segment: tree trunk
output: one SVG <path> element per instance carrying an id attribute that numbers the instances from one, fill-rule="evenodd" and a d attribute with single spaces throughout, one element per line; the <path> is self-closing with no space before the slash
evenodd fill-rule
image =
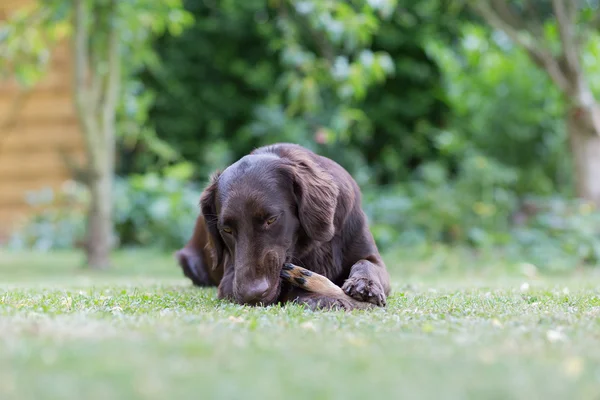
<path id="1" fill-rule="evenodd" d="M 570 113 L 567 122 L 567 126 L 574 166 L 577 196 L 592 202 L 600 209 L 600 132 L 591 131 L 589 124 L 582 123 L 582 117 L 590 117 L 582 114 L 586 112 L 580 109 Z"/>
<path id="2" fill-rule="evenodd" d="M 89 184 L 91 198 L 87 217 L 86 262 L 89 267 L 96 269 L 103 269 L 110 267 L 110 254 L 112 246 L 113 237 L 112 226 L 112 187 L 113 183 L 112 174 L 112 170 L 106 168 L 102 168 L 91 177 Z"/>
<path id="3" fill-rule="evenodd" d="M 73 0 L 74 10 L 73 19 L 74 35 L 74 97 L 86 150 L 86 165 L 82 168 L 71 163 L 71 169 L 90 190 L 90 202 L 87 216 L 86 237 L 85 245 L 87 266 L 94 268 L 108 268 L 110 264 L 110 254 L 114 244 L 112 215 L 113 191 L 113 177 L 115 161 L 115 123 L 116 109 L 120 84 L 120 63 L 119 40 L 115 20 L 117 16 L 117 0 L 111 0 L 107 2 L 94 2 L 90 10 L 90 4 L 84 0 Z M 94 35 L 95 40 L 90 40 L 90 30 Z"/>
<path id="4" fill-rule="evenodd" d="M 87 228 L 86 249 L 87 265 L 92 268 L 101 269 L 110 267 L 110 254 L 114 245 L 113 228 L 113 192 L 116 143 L 115 138 L 115 101 L 107 98 L 99 111 L 89 111 L 87 118 L 98 122 L 92 125 L 97 129 L 89 130 L 86 134 L 100 139 L 97 147 L 88 147 L 88 170 L 90 171 L 88 183 L 90 194 L 90 201 L 87 218 Z"/>
<path id="5" fill-rule="evenodd" d="M 581 61 L 582 53 L 585 43 L 577 25 L 579 9 L 576 2 L 568 2 L 560 0 L 552 0 L 552 7 L 557 24 L 561 50 L 558 56 L 549 50 L 554 47 L 545 42 L 543 25 L 526 20 L 532 16 L 516 13 L 501 0 L 487 1 L 472 1 L 473 8 L 494 28 L 504 31 L 512 41 L 525 49 L 533 62 L 543 68 L 563 94 L 571 109 L 567 119 L 567 125 L 573 161 L 577 195 L 582 198 L 593 203 L 600 208 L 600 104 L 597 103 L 585 74 Z M 526 36 L 523 30 L 528 31 Z"/>

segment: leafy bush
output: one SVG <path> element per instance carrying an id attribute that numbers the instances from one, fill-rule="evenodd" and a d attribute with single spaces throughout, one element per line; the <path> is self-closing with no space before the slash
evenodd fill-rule
<path id="1" fill-rule="evenodd" d="M 561 197 L 529 199 L 530 208 L 532 208 L 531 215 L 525 224 L 514 227 L 511 231 L 513 239 L 507 248 L 511 254 L 527 254 L 531 263 L 554 269 L 570 269 L 583 264 L 600 264 L 600 210 L 595 209 L 593 205 L 583 201 L 575 200 L 567 201 Z"/>
<path id="2" fill-rule="evenodd" d="M 365 208 L 373 223 L 373 232 L 381 247 L 390 247 L 396 245 L 416 245 L 428 242 L 466 243 L 481 247 L 499 240 L 492 237 L 495 233 L 508 230 L 510 214 L 514 212 L 517 204 L 517 199 L 513 189 L 515 184 L 515 171 L 509 169 L 489 158 L 479 154 L 474 154 L 464 157 L 459 165 L 456 179 L 450 179 L 448 171 L 443 164 L 434 162 L 423 165 L 418 172 L 418 178 L 403 185 L 391 186 L 386 189 L 370 189 L 365 192 Z"/>
<path id="3" fill-rule="evenodd" d="M 519 202 L 514 192 L 506 187 L 504 177 L 499 176 L 495 186 L 488 186 L 487 190 L 468 190 L 469 187 L 478 186 L 483 187 L 482 182 L 465 177 L 449 183 L 440 183 L 440 168 L 433 167 L 427 173 L 438 177 L 433 180 L 416 181 L 404 186 L 391 187 L 384 191 L 369 191 L 365 193 L 365 209 L 370 219 L 372 232 L 381 251 L 389 251 L 399 248 L 427 249 L 442 244 L 453 246 L 468 246 L 472 249 L 498 252 L 509 260 L 530 263 L 544 270 L 566 270 L 580 266 L 600 263 L 600 211 L 588 203 L 557 197 L 546 197 L 528 198 L 525 203 Z"/>
<path id="4" fill-rule="evenodd" d="M 187 242 L 193 230 L 194 223 L 199 211 L 199 204 L 200 192 L 195 185 L 189 185 L 189 178 L 192 174 L 193 168 L 189 163 L 183 163 L 165 169 L 162 174 L 152 173 L 130 176 L 117 182 L 115 201 L 115 221 L 117 234 L 121 241 L 122 245 L 136 245 L 157 247 L 166 250 L 177 249 Z"/>
<path id="5" fill-rule="evenodd" d="M 427 49 L 443 71 L 445 88 L 452 111 L 452 118 L 446 130 L 435 139 L 442 153 L 454 153 L 458 158 L 471 149 L 483 154 L 510 169 L 516 174 L 516 185 L 512 188 L 521 196 L 532 194 L 548 196 L 553 193 L 569 194 L 572 181 L 567 137 L 563 119 L 564 105 L 560 94 L 545 73 L 531 63 L 527 56 L 521 49 L 513 47 L 505 37 L 493 34 L 484 28 L 466 23 L 462 27 L 462 39 L 455 48 L 433 39 Z"/>
<path id="6" fill-rule="evenodd" d="M 372 230 L 379 245 L 385 250 L 397 246 L 423 248 L 441 243 L 484 249 L 500 250 L 505 257 L 526 261 L 545 269 L 563 269 L 591 263 L 600 263 L 600 211 L 568 197 L 571 192 L 571 168 L 566 135 L 562 119 L 564 105 L 559 94 L 545 75 L 533 66 L 522 51 L 514 48 L 502 37 L 496 37 L 483 28 L 464 23 L 462 40 L 454 48 L 434 39 L 429 42 L 428 51 L 442 69 L 449 103 L 454 113 L 447 127 L 432 138 L 443 157 L 421 165 L 407 183 L 384 188 L 372 187 L 365 196 L 365 205 L 372 222 Z"/>
<path id="7" fill-rule="evenodd" d="M 425 50 L 425 44 L 432 37 L 452 38 L 456 21 L 449 9 L 451 4 L 440 0 L 385 2 L 378 1 L 338 2 L 307 1 L 295 3 L 274 3 L 260 0 L 208 2 L 199 0 L 186 0 L 186 9 L 195 16 L 195 25 L 178 36 L 164 35 L 155 42 L 160 62 L 139 74 L 147 93 L 154 93 L 147 121 L 155 127 L 158 138 L 173 147 L 182 158 L 195 164 L 197 176 L 203 176 L 239 158 L 255 147 L 277 141 L 292 141 L 315 149 L 341 163 L 364 183 L 368 181 L 391 182 L 407 178 L 414 167 L 441 156 L 432 139 L 449 112 L 443 92 L 440 69 Z M 137 171 L 147 171 L 147 152 L 140 149 L 129 156 Z M 377 18 L 366 10 L 381 7 Z M 340 9 L 327 12 L 321 8 Z"/>
<path id="8" fill-rule="evenodd" d="M 199 209 L 198 205 L 200 192 L 195 185 L 188 184 L 193 169 L 187 162 L 167 168 L 161 173 L 150 173 L 117 179 L 115 191 L 114 206 L 115 230 L 121 246 L 136 245 L 154 247 L 169 251 L 180 247 L 186 242 L 191 234 Z M 26 223 L 11 236 L 8 246 L 15 249 L 27 249 L 48 250 L 70 248 L 77 246 L 83 239 L 87 201 L 87 192 L 85 188 L 73 182 L 68 182 L 57 192 L 47 189 L 32 193 L 28 197 L 29 204 L 39 208 Z"/>
<path id="9" fill-rule="evenodd" d="M 542 269 L 570 269 L 583 264 L 600 263 L 600 212 L 587 203 L 566 200 L 562 198 L 532 197 L 520 202 L 515 192 L 516 178 L 515 172 L 480 154 L 474 154 L 462 160 L 456 179 L 448 179 L 448 171 L 438 163 L 429 163 L 419 169 L 419 178 L 403 185 L 396 185 L 383 188 L 365 188 L 363 202 L 376 242 L 383 253 L 403 248 L 420 249 L 431 249 L 441 244 L 456 246 L 468 245 L 471 249 L 500 251 L 509 260 L 531 263 Z M 131 176 L 117 181 L 115 196 L 115 213 L 116 229 L 121 246 L 140 245 L 172 251 L 183 245 L 189 238 L 198 212 L 200 187 L 188 183 L 192 168 L 189 164 L 179 164 L 162 172 Z M 13 235 L 9 243 L 12 248 L 46 250 L 74 247 L 82 237 L 87 199 L 85 189 L 69 181 L 58 193 L 45 190 L 29 195 L 31 205 L 46 207 L 34 215 L 23 228 Z"/>
<path id="10" fill-rule="evenodd" d="M 36 210 L 23 226 L 11 235 L 8 242 L 9 247 L 15 249 L 31 249 L 43 251 L 58 249 L 73 248 L 82 236 L 85 230 L 84 208 L 87 202 L 87 190 L 73 181 L 67 181 L 62 186 L 59 191 L 55 192 L 49 188 L 31 192 L 26 195 L 26 202 Z"/>

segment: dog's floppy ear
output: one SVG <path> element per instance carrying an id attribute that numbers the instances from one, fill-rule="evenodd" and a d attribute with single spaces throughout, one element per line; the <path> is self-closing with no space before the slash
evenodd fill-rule
<path id="1" fill-rule="evenodd" d="M 294 192 L 298 206 L 298 211 L 300 223 L 309 237 L 315 241 L 326 242 L 330 241 L 335 235 L 334 220 L 339 190 L 331 175 L 322 169 L 312 160 L 305 155 L 297 152 L 285 156 L 290 161 L 287 173 L 293 182 Z"/>
<path id="2" fill-rule="evenodd" d="M 200 202 L 201 212 L 205 220 L 207 231 L 209 235 L 206 247 L 210 252 L 213 263 L 212 268 L 216 268 L 221 263 L 223 259 L 224 244 L 218 230 L 218 219 L 216 207 L 217 183 L 221 172 L 216 172 L 211 176 L 209 185 L 206 187 L 201 196 Z"/>

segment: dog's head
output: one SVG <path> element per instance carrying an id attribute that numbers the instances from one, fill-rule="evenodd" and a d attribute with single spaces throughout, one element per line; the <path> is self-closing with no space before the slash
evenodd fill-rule
<path id="1" fill-rule="evenodd" d="M 283 265 L 293 254 L 299 239 L 303 241 L 326 242 L 332 239 L 335 233 L 334 218 L 337 202 L 338 188 L 331 175 L 324 171 L 306 155 L 299 152 L 284 158 L 270 153 L 249 155 L 213 176 L 201 199 L 201 208 L 210 237 L 213 261 L 218 264 L 225 258 L 230 259 L 235 271 L 234 286 L 234 296 L 236 301 L 247 304 L 270 304 L 276 301 L 280 291 L 280 272 Z"/>

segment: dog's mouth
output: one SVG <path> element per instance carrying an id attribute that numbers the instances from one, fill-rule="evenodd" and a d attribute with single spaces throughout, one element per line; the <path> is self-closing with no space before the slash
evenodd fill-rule
<path id="1" fill-rule="evenodd" d="M 273 251 L 265 258 L 269 258 L 262 268 L 264 272 L 263 279 L 266 279 L 269 283 L 269 287 L 268 292 L 264 294 L 261 298 L 253 299 L 245 299 L 237 292 L 237 288 L 234 288 L 234 299 L 240 304 L 252 306 L 269 306 L 279 303 L 286 284 L 280 275 L 284 265 L 291 259 L 286 253 Z"/>
<path id="2" fill-rule="evenodd" d="M 282 283 L 283 283 L 282 279 L 278 276 L 277 282 L 272 291 L 267 297 L 258 304 L 260 305 L 267 306 L 276 304 L 279 300 L 280 294 L 281 296 L 282 287 Z"/>
<path id="3" fill-rule="evenodd" d="M 245 299 L 243 300 L 239 294 L 234 291 L 234 298 L 236 302 L 242 305 L 254 306 L 258 307 L 263 306 L 268 306 L 273 305 L 278 303 L 282 290 L 283 281 L 279 276 L 281 268 L 277 271 L 277 278 L 272 280 L 271 288 L 269 290 L 262 298 L 253 300 Z"/>
<path id="4" fill-rule="evenodd" d="M 264 307 L 276 304 L 278 302 L 281 289 L 281 284 L 278 284 L 277 288 L 273 292 L 273 294 L 270 294 L 264 298 L 260 300 L 252 301 L 248 301 L 242 304 L 257 307 Z"/>

